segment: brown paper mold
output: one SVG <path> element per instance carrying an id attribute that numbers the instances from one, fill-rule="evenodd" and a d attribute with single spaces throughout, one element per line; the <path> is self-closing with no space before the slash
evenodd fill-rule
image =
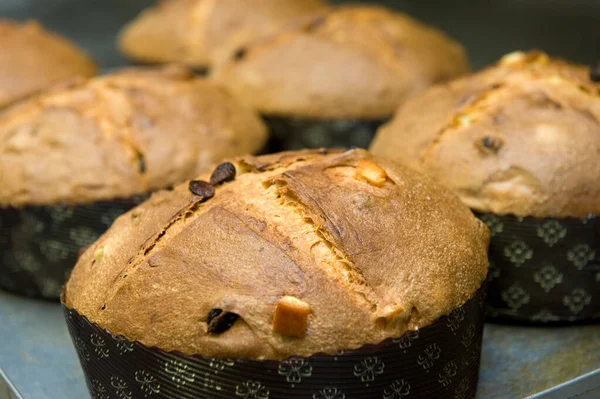
<path id="1" fill-rule="evenodd" d="M 488 224 L 491 233 L 488 308 L 487 314 L 489 318 L 544 323 L 553 323 L 596 320 L 600 317 L 600 222 L 595 214 L 585 218 L 540 218 L 503 216 L 487 213 L 477 215 Z"/>

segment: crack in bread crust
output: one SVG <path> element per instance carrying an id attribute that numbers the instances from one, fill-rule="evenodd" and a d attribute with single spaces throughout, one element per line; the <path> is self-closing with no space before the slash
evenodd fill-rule
<path id="1" fill-rule="evenodd" d="M 421 157 L 423 163 L 449 132 L 462 128 L 470 127 L 478 121 L 477 115 L 479 111 L 483 111 L 486 105 L 492 105 L 501 103 L 502 95 L 510 92 L 517 85 L 509 75 L 506 79 L 498 79 L 468 101 L 460 106 L 449 118 L 447 123 L 440 129 L 431 142 L 422 152 Z M 532 80 L 542 80 L 546 79 L 555 80 L 559 80 L 572 86 L 584 93 L 591 96 L 600 95 L 600 88 L 592 85 L 584 81 L 578 81 L 572 76 L 568 74 L 562 69 L 554 70 L 554 75 L 548 76 L 540 72 L 539 68 L 545 68 L 545 64 L 538 66 L 533 66 L 530 64 L 525 64 L 523 69 L 518 71 L 518 73 L 529 75 Z M 598 119 L 588 111 L 574 107 L 575 110 L 599 123 Z M 542 89 L 541 94 L 546 96 L 548 101 L 564 107 L 566 104 L 560 104 L 555 100 L 551 98 Z M 555 61 L 551 66 L 552 70 L 561 63 Z M 528 94 L 526 90 L 523 94 Z M 511 66 L 505 66 L 506 69 Z"/>
<path id="2" fill-rule="evenodd" d="M 99 112 L 82 112 L 82 116 L 94 120 L 102 133 L 105 137 L 112 139 L 118 143 L 129 153 L 133 155 L 131 160 L 132 168 L 138 172 L 142 187 L 148 188 L 148 183 L 144 172 L 143 174 L 136 162 L 140 156 L 143 160 L 144 154 L 140 147 L 136 141 L 136 136 L 130 123 L 131 117 L 131 110 L 135 107 L 125 87 L 107 81 L 100 85 L 96 85 L 93 89 L 101 105 L 92 108 L 87 111 L 101 111 Z M 110 109 L 110 96 L 118 96 L 127 102 L 127 106 L 122 108 L 127 110 L 127 115 L 120 118 L 115 118 L 113 113 L 107 113 L 101 112 L 105 109 Z M 111 131 L 117 134 L 110 134 Z"/>
<path id="3" fill-rule="evenodd" d="M 332 236 L 340 232 L 330 232 L 325 226 L 334 226 L 330 221 L 320 228 L 313 222 L 317 217 L 325 220 L 326 216 L 322 210 L 310 209 L 307 204 L 303 204 L 288 186 L 282 178 L 290 168 L 298 167 L 316 154 L 306 156 L 284 159 L 278 162 L 259 164 L 253 164 L 246 162 L 237 162 L 244 168 L 250 168 L 253 175 L 266 176 L 265 180 L 254 179 L 256 184 L 262 184 L 262 195 L 257 198 L 263 202 L 263 206 L 274 206 L 276 212 L 286 214 L 286 218 L 280 219 L 262 209 L 255 207 L 255 213 L 264 213 L 266 223 L 286 229 L 282 241 L 289 238 L 294 246 L 308 256 L 312 256 L 331 280 L 349 289 L 358 306 L 366 308 L 373 312 L 378 309 L 379 299 L 362 274 L 354 265 L 343 248 L 336 244 Z M 194 197 L 187 206 L 178 211 L 161 230 L 146 241 L 114 280 L 112 287 L 106 296 L 105 303 L 116 295 L 126 282 L 123 277 L 132 275 L 140 267 L 147 262 L 173 239 L 182 232 L 199 217 L 214 207 L 219 207 L 223 202 L 212 199 L 206 200 Z M 301 241 L 308 237 L 312 240 L 311 245 L 302 247 Z M 295 231 L 304 231 L 304 237 L 295 237 Z M 245 201 L 246 205 L 253 205 L 252 198 Z M 226 194 L 217 188 L 217 196 Z"/>
<path id="4" fill-rule="evenodd" d="M 500 61 L 489 69 L 497 68 L 514 69 L 517 76 L 526 75 L 531 80 L 541 81 L 546 80 L 568 84 L 585 94 L 595 97 L 600 95 L 600 87 L 569 73 L 568 69 L 576 65 L 558 59 L 550 60 L 544 53 L 532 52 L 524 55 L 524 59 L 511 63 Z M 450 116 L 448 121 L 439 131 L 421 156 L 422 161 L 439 144 L 448 131 L 452 131 L 461 127 L 470 126 L 473 122 L 477 122 L 477 118 L 471 117 L 487 103 L 492 105 L 499 102 L 497 98 L 519 86 L 519 80 L 509 74 L 496 79 L 485 89 L 479 93 L 474 98 L 462 105 Z M 574 108 L 583 114 L 586 110 Z M 590 116 L 598 122 L 597 118 L 588 112 Z"/>
<path id="5" fill-rule="evenodd" d="M 475 97 L 458 108 L 456 112 L 451 115 L 448 121 L 438 132 L 431 142 L 422 152 L 420 161 L 425 162 L 429 155 L 434 151 L 436 147 L 440 145 L 443 138 L 450 132 L 455 131 L 465 126 L 470 126 L 478 120 L 472 116 L 483 107 L 486 102 L 493 104 L 493 98 L 501 96 L 507 85 L 495 83 L 491 85 L 486 89 L 477 94 Z"/>
<path id="6" fill-rule="evenodd" d="M 168 245 L 169 237 L 173 237 L 185 229 L 186 225 L 210 209 L 215 201 L 212 199 L 206 201 L 202 198 L 194 197 L 190 200 L 189 204 L 175 213 L 159 232 L 150 237 L 146 241 L 132 257 L 114 280 L 114 283 L 105 298 L 105 302 L 107 302 L 118 293 L 121 288 L 125 283 L 122 277 L 131 275 L 142 265 L 147 262 L 158 250 L 158 243 L 163 244 L 162 247 Z M 236 169 L 241 172 L 238 176 L 245 173 L 262 174 L 288 168 L 295 164 L 299 163 L 323 153 L 325 153 L 329 150 L 323 150 L 319 152 L 314 151 L 299 155 L 293 154 L 289 157 L 282 157 L 278 159 L 268 160 L 263 163 L 258 163 L 257 158 L 249 157 L 238 159 L 236 163 Z M 220 190 L 220 186 L 216 188 L 217 194 Z"/>
<path id="7" fill-rule="evenodd" d="M 184 221 L 197 212 L 205 201 L 201 198 L 194 197 L 187 206 L 178 211 L 160 231 L 149 238 L 140 248 L 114 280 L 111 290 L 108 291 L 104 302 L 107 302 L 118 293 L 120 289 L 125 283 L 122 277 L 130 275 L 135 272 L 138 268 L 149 260 L 157 249 L 157 245 L 162 242 L 170 236 L 174 235 L 183 230 L 183 226 L 179 226 L 174 233 L 170 232 L 180 219 Z"/>
<path id="8" fill-rule="evenodd" d="M 328 230 L 323 226 L 319 226 L 314 222 L 318 218 L 325 219 L 326 215 L 322 211 L 308 208 L 307 204 L 302 203 L 298 197 L 283 180 L 278 179 L 269 183 L 268 189 L 275 188 L 274 192 L 281 208 L 288 208 L 285 219 L 287 231 L 293 234 L 294 229 L 300 229 L 308 227 L 310 231 L 305 231 L 306 235 L 311 237 L 314 242 L 310 247 L 310 251 L 315 259 L 315 263 L 335 282 L 343 285 L 355 296 L 357 303 L 368 308 L 372 311 L 377 310 L 379 299 L 360 271 L 349 258 L 344 248 L 336 244 Z"/>

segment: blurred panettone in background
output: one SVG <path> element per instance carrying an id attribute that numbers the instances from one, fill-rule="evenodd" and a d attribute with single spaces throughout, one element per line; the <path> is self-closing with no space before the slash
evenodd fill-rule
<path id="1" fill-rule="evenodd" d="M 598 236 L 600 205 L 600 84 L 588 67 L 549 57 L 546 53 L 533 51 L 509 53 L 496 64 L 473 75 L 434 87 L 403 105 L 392 121 L 378 132 L 370 150 L 377 155 L 403 162 L 448 186 L 489 226 L 492 233 L 487 315 L 496 319 L 537 323 L 587 321 L 600 319 L 600 250 Z"/>
<path id="2" fill-rule="evenodd" d="M 122 52 L 133 60 L 146 63 L 161 63 L 176 62 L 196 68 L 208 67 L 230 56 L 236 49 L 264 36 L 274 33 L 293 21 L 324 9 L 327 4 L 321 0 L 164 0 L 145 10 L 122 30 L 117 44 Z"/>
<path id="3" fill-rule="evenodd" d="M 34 21 L 22 22 L 0 19 L 0 109 L 26 96 L 49 87 L 62 80 L 80 77 L 89 77 L 95 75 L 97 68 L 93 60 L 73 43 L 67 39 L 45 29 L 39 23 Z"/>
<path id="4" fill-rule="evenodd" d="M 162 69 L 130 68 L 86 81 L 76 82 L 43 94 L 9 109 L 0 117 L 0 176 L 3 183 L 0 189 L 0 204 L 15 206 L 63 203 L 78 203 L 134 195 L 175 184 L 199 173 L 225 157 L 259 151 L 265 142 L 266 131 L 257 114 L 215 83 L 195 76 L 185 69 L 171 67 Z"/>
<path id="5" fill-rule="evenodd" d="M 469 65 L 463 47 L 443 33 L 404 14 L 396 13 L 382 7 L 355 6 L 338 7 L 328 10 L 298 26 L 240 48 L 228 63 L 215 71 L 214 78 L 220 81 L 265 115 L 322 119 L 341 118 L 382 119 L 392 115 L 399 104 L 433 84 L 468 73 Z"/>
<path id="6" fill-rule="evenodd" d="M 496 64 L 476 74 L 431 89 L 400 107 L 393 121 L 381 128 L 371 147 L 373 153 L 403 162 L 439 180 L 454 190 L 466 204 L 477 211 L 540 217 L 582 217 L 600 211 L 600 84 L 591 80 L 589 68 L 550 57 L 542 52 L 516 52 L 505 56 Z"/>
<path id="7" fill-rule="evenodd" d="M 382 7 L 353 5 L 329 9 L 291 28 L 238 49 L 228 62 L 217 66 L 211 76 L 228 87 L 243 100 L 268 117 L 275 149 L 289 150 L 302 148 L 367 146 L 377 126 L 391 116 L 400 104 L 435 83 L 459 76 L 469 71 L 469 65 L 463 47 L 443 33 L 408 16 Z"/>
<path id="8" fill-rule="evenodd" d="M 0 243 L 0 286 L 28 295 L 58 298 L 60 287 L 76 260 L 80 248 L 93 242 L 112 222 L 116 217 L 138 203 L 140 198 L 155 190 L 167 188 L 202 172 L 222 158 L 259 151 L 266 141 L 266 130 L 258 115 L 214 82 L 199 78 L 187 70 L 176 68 L 155 69 L 131 68 L 95 78 L 65 84 L 9 107 L 0 116 L 0 229 L 2 239 Z"/>

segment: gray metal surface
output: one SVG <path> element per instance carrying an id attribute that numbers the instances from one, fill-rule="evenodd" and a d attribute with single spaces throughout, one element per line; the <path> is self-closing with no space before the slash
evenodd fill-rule
<path id="1" fill-rule="evenodd" d="M 555 388 L 534 398 L 539 399 L 573 398 L 585 391 L 595 394 L 600 382 L 600 372 L 562 387 L 558 385 L 600 368 L 600 325 L 551 328 L 536 328 L 487 324 L 485 333 L 478 399 L 522 398 Z M 88 397 L 82 373 L 65 326 L 60 304 L 22 298 L 0 291 L 0 366 L 22 395 L 23 399 L 79 399 Z M 596 398 L 600 396 L 577 396 L 580 399 Z M 0 399 L 5 399 L 2 395 L 2 383 L 0 383 Z"/>
<path id="2" fill-rule="evenodd" d="M 23 399 L 17 389 L 14 385 L 8 378 L 8 377 L 0 367 L 0 399 Z"/>
<path id="3" fill-rule="evenodd" d="M 540 393 L 590 372 L 600 369 L 600 325 L 556 327 L 528 327 L 488 324 L 485 329 L 478 398 L 484 399 L 509 398 L 522 398 Z M 596 375 L 596 384 L 600 384 Z M 546 398 L 546 394 L 537 398 Z M 564 399 L 569 396 L 557 396 Z M 578 383 L 574 382 L 574 390 Z"/>
<path id="4" fill-rule="evenodd" d="M 530 396 L 528 399 L 596 399 L 600 398 L 600 369 L 596 370 L 596 371 L 589 373 L 550 389 L 538 394 Z"/>
<path id="5" fill-rule="evenodd" d="M 23 298 L 0 291 L 0 366 L 25 399 L 77 399 L 89 397 L 83 379 L 83 375 L 64 323 L 61 308 L 58 303 L 40 301 Z"/>

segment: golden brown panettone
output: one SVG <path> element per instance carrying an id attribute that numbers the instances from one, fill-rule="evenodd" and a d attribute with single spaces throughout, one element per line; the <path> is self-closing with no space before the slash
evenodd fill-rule
<path id="1" fill-rule="evenodd" d="M 32 21 L 21 23 L 0 18 L 0 108 L 21 98 L 46 88 L 59 81 L 76 77 L 89 77 L 94 75 L 97 70 L 95 63 L 80 49 L 63 37 L 46 30 L 38 23 Z"/>
<path id="2" fill-rule="evenodd" d="M 0 206 L 46 205 L 59 203 L 78 204 L 107 199 L 128 197 L 178 183 L 197 174 L 224 157 L 256 152 L 266 141 L 266 129 L 255 112 L 239 102 L 224 89 L 212 82 L 197 78 L 190 72 L 175 67 L 158 70 L 137 68 L 74 83 L 50 91 L 8 108 L 0 117 Z"/>
<path id="3" fill-rule="evenodd" d="M 505 56 L 497 64 L 471 76 L 432 88 L 400 108 L 393 121 L 381 128 L 371 148 L 374 154 L 403 162 L 435 178 L 455 190 L 466 204 L 477 211 L 539 217 L 583 217 L 590 213 L 600 214 L 600 85 L 590 80 L 588 68 L 549 57 L 541 52 L 516 52 Z"/>
<path id="4" fill-rule="evenodd" d="M 162 0 L 152 7 L 145 10 L 124 28 L 119 38 L 119 46 L 122 52 L 131 58 L 142 62 L 155 63 L 177 62 L 194 67 L 206 67 L 228 56 L 239 47 L 261 37 L 274 33 L 293 20 L 319 11 L 325 8 L 325 2 L 317 0 Z"/>
<path id="5" fill-rule="evenodd" d="M 243 157 L 220 165 L 210 177 L 215 186 L 198 180 L 153 195 L 149 200 L 118 219 L 108 232 L 86 251 L 77 264 L 64 291 L 64 303 L 115 335 L 167 350 L 206 356 L 264 359 L 337 351 L 400 336 L 407 330 L 424 327 L 463 304 L 477 292 L 486 276 L 489 231 L 451 192 L 416 172 L 389 161 L 374 158 L 363 150 L 340 151 L 308 150 L 257 157 Z"/>
<path id="6" fill-rule="evenodd" d="M 464 74 L 470 69 L 463 48 L 457 43 L 438 30 L 423 24 L 403 14 L 395 13 L 382 7 L 368 6 L 344 6 L 327 11 L 299 26 L 239 49 L 229 62 L 216 69 L 214 77 L 227 85 L 243 99 L 264 114 L 277 116 L 324 119 L 342 118 L 379 119 L 390 117 L 398 106 L 408 98 L 435 83 Z"/>

